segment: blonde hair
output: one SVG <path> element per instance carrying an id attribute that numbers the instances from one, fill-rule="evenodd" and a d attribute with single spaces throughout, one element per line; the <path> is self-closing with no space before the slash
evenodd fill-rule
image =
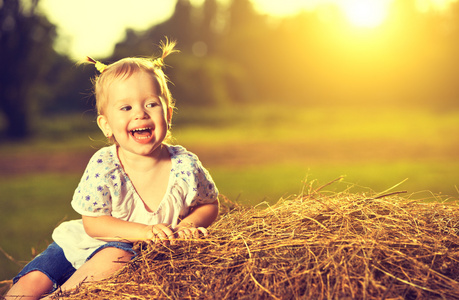
<path id="1" fill-rule="evenodd" d="M 159 57 L 132 57 L 124 58 L 118 61 L 108 65 L 105 65 L 88 57 L 85 62 L 94 63 L 100 74 L 93 79 L 94 93 L 96 100 L 96 107 L 98 115 L 104 115 L 104 108 L 107 102 L 106 89 L 114 80 L 119 79 L 128 78 L 136 72 L 143 71 L 152 75 L 158 85 L 160 93 L 160 98 L 165 102 L 166 110 L 171 112 L 170 118 L 172 118 L 172 113 L 175 108 L 175 102 L 168 87 L 169 80 L 163 70 L 165 57 L 173 53 L 178 51 L 174 49 L 176 42 L 167 40 L 165 42 L 161 41 L 159 46 L 162 51 L 162 55 Z M 169 129 L 165 140 L 170 139 L 170 131 Z M 112 139 L 112 143 L 116 143 L 116 140 Z"/>

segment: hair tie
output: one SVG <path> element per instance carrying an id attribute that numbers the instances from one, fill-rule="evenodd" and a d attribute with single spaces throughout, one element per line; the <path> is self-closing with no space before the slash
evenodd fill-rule
<path id="1" fill-rule="evenodd" d="M 100 62 L 95 60 L 92 58 L 88 56 L 87 57 L 87 62 L 93 63 L 94 64 L 96 69 L 101 73 L 103 73 L 107 67 L 108 66 Z"/>

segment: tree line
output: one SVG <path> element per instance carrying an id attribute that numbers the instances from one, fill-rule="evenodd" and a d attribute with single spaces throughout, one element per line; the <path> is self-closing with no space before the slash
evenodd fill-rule
<path id="1" fill-rule="evenodd" d="M 257 12 L 249 0 L 233 0 L 226 4 L 213 0 L 205 0 L 201 6 L 192 5 L 188 0 L 178 0 L 172 18 L 141 33 L 127 28 L 124 39 L 115 46 L 112 56 L 99 59 L 107 63 L 129 56 L 150 56 L 157 50 L 156 45 L 166 37 L 177 40 L 180 54 L 168 57 L 167 64 L 171 66 L 166 70 L 172 82 L 171 89 L 178 106 L 220 106 L 252 102 L 258 103 L 273 102 L 283 105 L 387 104 L 434 105 L 438 107 L 457 108 L 459 92 L 455 85 L 459 66 L 457 56 L 459 45 L 459 5 L 456 1 L 446 13 L 430 12 L 421 14 L 416 7 L 416 0 L 394 0 L 389 18 L 381 27 L 371 30 L 351 28 L 337 8 L 331 6 L 319 11 L 303 11 L 293 16 L 275 19 Z M 0 75 L 0 113 L 4 121 L 3 136 L 9 138 L 24 138 L 30 133 L 29 121 L 33 118 L 64 112 L 78 112 L 91 110 L 93 106 L 90 79 L 94 74 L 94 68 L 77 67 L 70 58 L 55 51 L 52 46 L 56 38 L 56 26 L 37 10 L 38 0 L 30 0 L 26 8 L 21 0 L 4 0 L 0 5 L 0 61 L 2 68 Z"/>

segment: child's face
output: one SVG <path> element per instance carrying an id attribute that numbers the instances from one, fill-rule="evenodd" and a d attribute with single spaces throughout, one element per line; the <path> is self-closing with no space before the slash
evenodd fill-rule
<path id="1" fill-rule="evenodd" d="M 117 79 L 108 86 L 106 96 L 107 97 L 104 109 L 104 114 L 98 117 L 98 124 L 102 131 L 108 136 L 113 135 L 118 143 L 121 149 L 130 152 L 141 155 L 152 155 L 159 149 L 161 144 L 166 136 L 170 119 L 171 113 L 160 96 L 160 90 L 155 78 L 147 72 L 139 71 L 127 78 Z"/>

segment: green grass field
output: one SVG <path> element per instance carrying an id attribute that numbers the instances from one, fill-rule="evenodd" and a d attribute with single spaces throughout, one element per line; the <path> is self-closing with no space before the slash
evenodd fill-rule
<path id="1" fill-rule="evenodd" d="M 407 179 L 399 188 L 404 189 L 420 198 L 432 193 L 458 196 L 459 171 L 459 112 L 433 112 L 421 109 L 367 108 L 292 108 L 269 106 L 264 108 L 246 107 L 242 109 L 232 109 L 216 116 L 209 112 L 190 114 L 185 120 L 180 119 L 174 134 L 178 141 L 199 154 L 211 171 L 223 193 L 233 199 L 237 198 L 253 204 L 264 199 L 275 201 L 281 196 L 301 192 L 304 182 L 314 180 L 325 183 L 339 176 L 346 176 L 337 188 L 344 189 L 351 187 L 353 191 L 384 190 Z M 209 113 L 208 124 L 193 123 L 193 115 L 197 119 Z"/>
<path id="2" fill-rule="evenodd" d="M 407 190 L 407 196 L 417 199 L 431 199 L 437 194 L 456 199 L 459 194 L 459 111 L 432 112 L 426 109 L 372 107 L 321 107 L 307 108 L 278 105 L 262 106 L 237 106 L 220 109 L 180 109 L 174 117 L 173 133 L 176 143 L 183 145 L 198 155 L 213 176 L 222 194 L 231 199 L 250 204 L 256 204 L 262 201 L 274 202 L 283 197 L 301 193 L 310 182 L 316 181 L 319 186 L 341 176 L 345 179 L 327 188 L 336 191 L 348 189 L 355 192 L 380 192 L 403 182 L 393 190 Z M 0 247 L 19 263 L 12 262 L 0 253 L 0 281 L 9 279 L 19 271 L 22 262 L 29 260 L 34 251 L 41 251 L 51 239 L 52 230 L 61 221 L 78 217 L 70 208 L 70 201 L 85 165 L 81 164 L 64 172 L 56 171 L 51 166 L 42 170 L 27 165 L 16 171 L 0 166 L 0 217 L 2 228 L 0 232 Z M 17 161 L 24 164 L 25 158 L 32 156 L 38 161 L 42 157 L 59 157 L 68 153 L 70 158 L 81 153 L 88 155 L 103 144 L 103 139 L 90 115 L 70 116 L 37 121 L 34 125 L 37 137 L 24 143 L 1 143 L 0 155 L 3 162 Z"/>

